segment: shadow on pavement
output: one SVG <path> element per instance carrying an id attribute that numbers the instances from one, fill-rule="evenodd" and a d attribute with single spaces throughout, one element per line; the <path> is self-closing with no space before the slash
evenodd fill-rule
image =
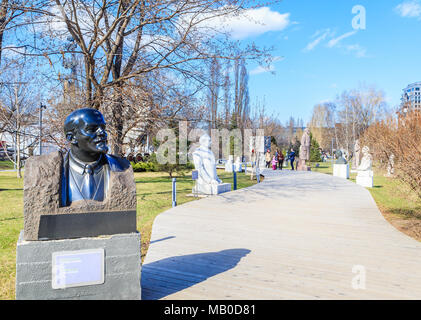
<path id="1" fill-rule="evenodd" d="M 251 252 L 249 249 L 228 249 L 223 251 L 187 255 L 171 257 L 147 264 L 142 266 L 142 299 L 149 300 L 161 299 L 169 295 L 190 287 L 218 274 L 234 268 L 238 264 L 241 259 Z"/>

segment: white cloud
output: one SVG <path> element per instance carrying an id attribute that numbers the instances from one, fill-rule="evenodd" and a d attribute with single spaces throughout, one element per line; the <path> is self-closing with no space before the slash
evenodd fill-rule
<path id="1" fill-rule="evenodd" d="M 395 10 L 399 15 L 403 17 L 407 17 L 411 18 L 416 17 L 421 18 L 421 4 L 419 0 L 414 0 L 410 1 L 406 1 L 396 6 Z"/>
<path id="2" fill-rule="evenodd" d="M 264 67 L 259 65 L 257 67 L 250 71 L 250 75 L 255 75 L 268 72 L 273 72 L 275 71 L 275 67 L 272 65 L 267 66 L 269 67 Z"/>
<path id="3" fill-rule="evenodd" d="M 286 13 L 282 14 L 276 11 L 272 11 L 269 7 L 263 7 L 254 9 L 254 8 L 245 10 L 241 15 L 222 15 L 218 17 L 211 17 L 208 19 L 203 15 L 198 15 L 194 18 L 198 21 L 203 20 L 199 24 L 199 28 L 209 28 L 211 30 L 228 33 L 230 37 L 236 40 L 243 39 L 252 36 L 256 36 L 271 31 L 281 31 L 291 24 L 290 19 L 290 13 Z M 186 16 L 182 20 L 189 21 L 190 17 Z M 224 10 L 227 8 L 223 8 L 220 10 Z"/>
<path id="4" fill-rule="evenodd" d="M 284 60 L 284 57 L 276 56 L 273 59 L 271 64 L 267 66 L 262 66 L 260 65 L 250 71 L 250 75 L 255 75 L 263 73 L 270 72 L 272 73 L 275 72 L 275 67 L 273 63 Z"/>
<path id="5" fill-rule="evenodd" d="M 352 32 L 348 32 L 336 38 L 330 40 L 327 45 L 330 48 L 335 47 L 340 41 L 353 35 L 357 33 L 357 31 L 350 31 Z"/>
<path id="6" fill-rule="evenodd" d="M 314 38 L 316 39 L 309 43 L 308 43 L 306 47 L 305 46 L 304 51 L 312 51 L 320 42 L 324 40 L 329 36 L 331 35 L 331 33 L 330 29 L 326 29 L 324 30 L 319 30 L 310 38 Z"/>
<path id="7" fill-rule="evenodd" d="M 366 49 L 361 46 L 358 44 L 354 44 L 352 45 L 348 45 L 344 47 L 347 52 L 354 53 L 357 58 L 360 58 L 367 57 L 366 53 Z"/>

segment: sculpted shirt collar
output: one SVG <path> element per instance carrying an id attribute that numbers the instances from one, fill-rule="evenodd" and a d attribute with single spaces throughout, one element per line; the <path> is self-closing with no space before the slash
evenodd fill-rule
<path id="1" fill-rule="evenodd" d="M 71 150 L 70 149 L 69 156 L 69 165 L 71 166 L 72 170 L 76 171 L 78 174 L 82 175 L 89 171 L 90 167 L 94 174 L 95 173 L 99 172 L 102 168 L 101 163 L 102 165 L 103 155 L 101 154 L 99 159 L 97 161 L 89 163 L 85 163 L 77 159 L 73 154 Z"/>

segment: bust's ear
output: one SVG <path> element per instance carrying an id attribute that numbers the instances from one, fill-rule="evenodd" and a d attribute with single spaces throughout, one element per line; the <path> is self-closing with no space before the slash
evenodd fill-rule
<path id="1" fill-rule="evenodd" d="M 66 135 L 66 139 L 72 144 L 77 144 L 77 140 L 75 136 L 72 132 L 68 132 Z"/>

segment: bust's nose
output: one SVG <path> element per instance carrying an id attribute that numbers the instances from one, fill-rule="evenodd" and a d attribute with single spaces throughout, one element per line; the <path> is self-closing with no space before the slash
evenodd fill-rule
<path id="1" fill-rule="evenodd" d="M 106 138 L 107 136 L 106 130 L 103 128 L 99 128 L 97 132 L 97 136 Z"/>

